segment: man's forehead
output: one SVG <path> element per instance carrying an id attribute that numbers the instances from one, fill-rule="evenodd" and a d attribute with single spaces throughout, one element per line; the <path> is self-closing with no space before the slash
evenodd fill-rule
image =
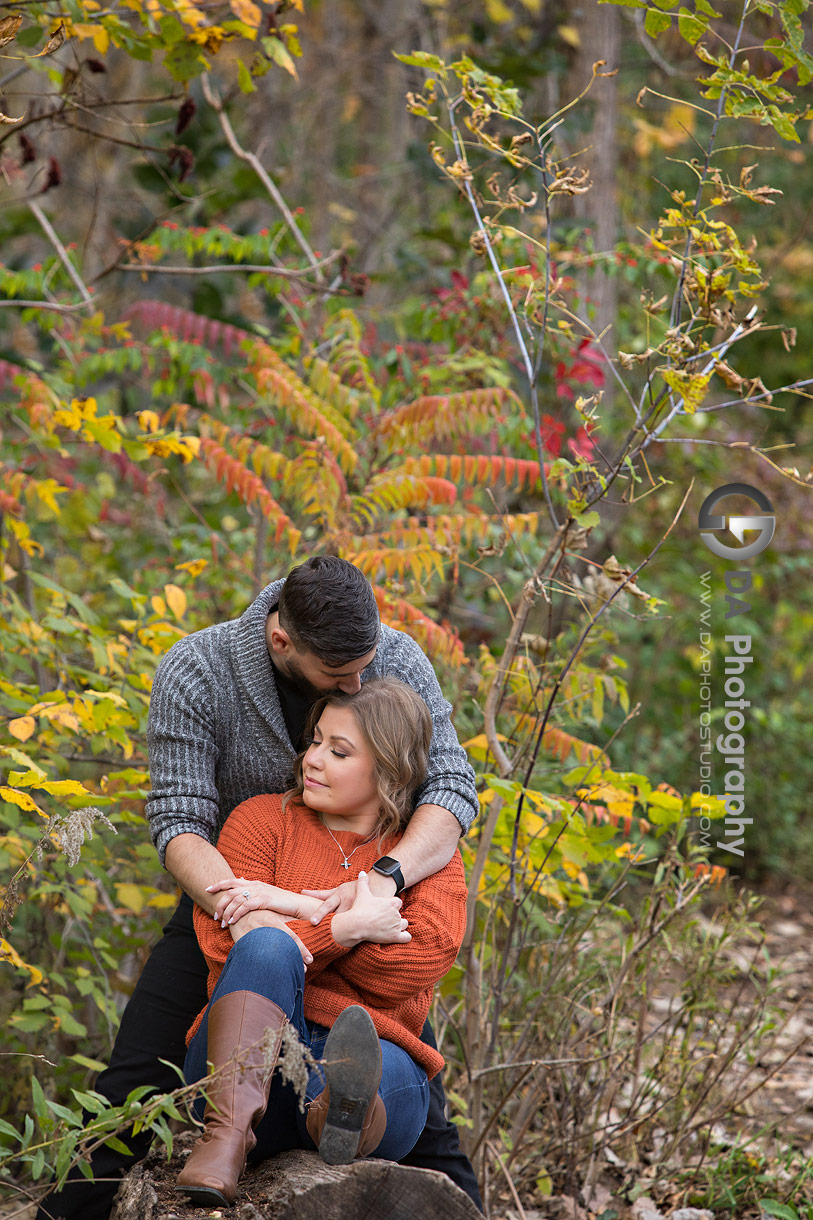
<path id="1" fill-rule="evenodd" d="M 334 667 L 314 654 L 310 654 L 324 674 L 337 678 L 349 677 L 357 674 L 371 664 L 376 654 L 377 648 L 373 649 L 361 657 Z"/>

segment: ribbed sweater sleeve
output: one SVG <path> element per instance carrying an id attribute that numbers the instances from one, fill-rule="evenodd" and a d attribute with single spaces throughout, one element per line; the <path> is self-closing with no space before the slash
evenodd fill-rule
<path id="1" fill-rule="evenodd" d="M 150 764 L 151 791 L 147 805 L 152 837 L 163 863 L 166 845 L 175 834 L 194 833 L 213 843 L 219 820 L 219 801 L 215 778 L 218 755 L 215 728 L 217 704 L 211 678 L 200 654 L 191 647 L 176 647 L 167 652 L 156 673 L 151 693 L 147 733 Z"/>
<path id="2" fill-rule="evenodd" d="M 277 849 L 284 832 L 285 820 L 279 795 L 255 797 L 237 807 L 226 821 L 217 842 L 218 848 L 237 876 L 278 886 Z M 332 916 L 314 927 L 309 920 L 288 920 L 288 925 L 308 947 L 314 959 L 307 969 L 310 981 L 337 958 L 348 953 L 348 948 L 333 940 L 331 930 Z M 234 942 L 229 929 L 221 929 L 218 923 L 196 906 L 195 911 L 195 928 L 201 948 L 208 963 L 222 966 Z M 282 887 L 297 892 L 308 885 L 308 858 L 302 860 L 301 875 L 296 878 L 302 884 L 286 884 Z"/>
<path id="3" fill-rule="evenodd" d="M 367 1003 L 379 1005 L 407 999 L 418 992 L 432 988 L 448 971 L 455 961 L 465 931 L 467 890 L 461 857 L 457 850 L 450 863 L 436 874 L 405 891 L 401 915 L 407 919 L 412 940 L 404 944 L 377 944 L 363 941 L 335 963 L 335 969 L 357 989 Z"/>

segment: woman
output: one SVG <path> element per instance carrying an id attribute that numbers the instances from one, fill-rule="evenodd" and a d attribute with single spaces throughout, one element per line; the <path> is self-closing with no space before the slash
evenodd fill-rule
<path id="1" fill-rule="evenodd" d="M 209 888 L 226 896 L 214 919 L 196 906 L 195 929 L 209 968 L 209 1004 L 190 1029 L 185 1074 L 190 1083 L 206 1076 L 208 1060 L 221 1073 L 208 1085 L 204 1132 L 178 1178 L 178 1186 L 197 1203 L 231 1205 L 248 1152 L 259 1161 L 291 1147 L 318 1148 L 323 1159 L 336 1164 L 371 1154 L 398 1161 L 410 1151 L 424 1127 L 428 1106 L 428 1080 L 444 1066 L 439 1052 L 419 1041 L 435 984 L 456 958 L 465 928 L 466 886 L 459 852 L 443 870 L 405 891 L 403 900 L 372 895 L 365 871 L 386 851 L 393 850 L 413 808 L 413 795 L 425 776 L 432 725 L 425 703 L 411 688 L 391 677 L 367 682 L 357 695 L 331 694 L 314 705 L 309 720 L 312 743 L 296 763 L 296 787 L 288 794 L 257 796 L 238 806 L 226 821 L 217 844 L 236 876 Z M 304 1115 L 291 1088 L 272 1072 L 284 1026 L 289 1023 L 325 1068 L 310 1070 Z M 255 910 L 259 905 L 289 914 L 287 927 L 303 941 L 313 958 L 306 971 L 294 937 L 279 928 L 257 928 L 242 935 L 233 921 L 249 902 Z M 328 888 L 357 877 L 354 905 L 314 925 L 308 922 L 319 902 L 300 891 Z M 270 1056 L 262 1051 L 271 1030 L 277 1047 Z"/>

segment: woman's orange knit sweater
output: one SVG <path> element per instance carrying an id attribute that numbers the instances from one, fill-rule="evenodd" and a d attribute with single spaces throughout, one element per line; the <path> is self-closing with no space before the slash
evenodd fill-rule
<path id="1" fill-rule="evenodd" d="M 467 890 L 459 851 L 443 870 L 404 891 L 402 914 L 409 921 L 410 943 L 381 945 L 365 942 L 349 949 L 337 943 L 331 934 L 332 915 L 315 927 L 307 920 L 293 920 L 287 923 L 314 955 L 305 977 L 304 1016 L 329 1028 L 347 1005 L 361 1004 L 372 1018 L 379 1036 L 402 1046 L 433 1077 L 445 1063 L 440 1053 L 419 1040 L 428 1013 L 434 984 L 449 970 L 457 955 L 465 931 Z M 290 800 L 284 813 L 280 794 L 253 797 L 234 809 L 224 825 L 216 845 L 237 876 L 257 880 L 293 891 L 331 888 L 368 870 L 384 851 L 392 851 L 398 839 L 364 844 L 364 836 L 348 831 L 334 831 L 335 842 L 316 814 L 303 805 Z M 194 912 L 195 931 L 209 968 L 208 993 L 210 998 L 233 941 L 230 933 L 197 905 Z M 349 870 L 344 870 L 338 843 L 348 856 L 353 852 Z M 187 1044 L 199 1028 L 205 1008 L 187 1034 Z"/>

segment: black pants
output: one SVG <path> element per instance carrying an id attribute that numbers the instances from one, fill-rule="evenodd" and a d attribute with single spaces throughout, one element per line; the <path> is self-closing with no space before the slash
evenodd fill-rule
<path id="1" fill-rule="evenodd" d="M 185 1036 L 197 1013 L 207 1004 L 207 968 L 194 934 L 191 901 L 185 894 L 147 961 L 123 1014 L 108 1068 L 100 1074 L 94 1087 L 114 1105 L 122 1104 L 130 1090 L 146 1083 L 153 1084 L 159 1092 L 170 1092 L 180 1084 L 177 1075 L 158 1060 L 162 1058 L 182 1067 L 186 1051 Z M 129 1132 L 122 1137 L 131 1150 L 130 1157 L 103 1147 L 92 1155 L 93 1183 L 75 1173 L 61 1191 L 49 1195 L 38 1211 L 36 1220 L 107 1220 L 121 1177 L 147 1154 L 153 1135 L 143 1132 L 136 1136 Z M 483 1211 L 477 1183 L 470 1163 L 460 1147 L 456 1125 L 447 1122 L 445 1097 L 439 1074 L 431 1081 L 429 1111 L 424 1131 L 403 1164 L 442 1171 L 470 1196 L 479 1210 Z M 436 1046 L 428 1020 L 421 1037 L 428 1045 Z"/>

